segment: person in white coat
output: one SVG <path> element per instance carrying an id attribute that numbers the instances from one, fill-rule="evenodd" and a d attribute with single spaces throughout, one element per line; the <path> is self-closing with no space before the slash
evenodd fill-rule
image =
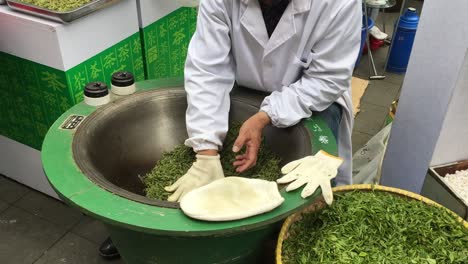
<path id="1" fill-rule="evenodd" d="M 238 156 L 234 164 L 238 172 L 242 172 L 255 165 L 263 128 L 269 124 L 282 128 L 292 126 L 314 114 L 329 113 L 336 118 L 334 133 L 337 138 L 339 154 L 345 161 L 341 167 L 335 180 L 336 185 L 351 184 L 351 134 L 353 119 L 350 82 L 354 65 L 359 53 L 362 17 L 361 0 L 201 0 L 200 4 L 196 30 L 190 42 L 185 68 L 185 89 L 187 93 L 188 107 L 186 114 L 188 137 L 185 144 L 197 152 L 197 159 L 187 173 L 165 190 L 173 192 L 168 201 L 177 201 L 189 191 L 224 177 L 218 153 L 228 129 L 228 117 L 230 105 L 230 93 L 236 83 L 240 86 L 269 93 L 264 99 L 259 112 L 248 119 L 242 126 L 233 150 L 237 152 L 245 146 L 246 153 Z"/>

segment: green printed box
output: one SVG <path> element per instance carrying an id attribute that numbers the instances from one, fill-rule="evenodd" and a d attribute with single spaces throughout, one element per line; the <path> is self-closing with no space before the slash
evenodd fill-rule
<path id="1" fill-rule="evenodd" d="M 147 78 L 151 79 L 169 77 L 181 77 L 184 73 L 184 67 L 187 53 L 188 45 L 196 27 L 197 9 L 193 8 L 181 7 L 176 1 L 146 0 L 139 0 L 140 31 L 142 37 L 144 53 L 144 61 L 147 73 Z"/>
<path id="2" fill-rule="evenodd" d="M 39 150 L 42 141 L 50 126 L 62 113 L 83 99 L 83 88 L 86 83 L 93 81 L 103 81 L 110 85 L 110 77 L 115 71 L 124 70 L 133 72 L 137 81 L 145 80 L 143 54 L 138 24 L 136 1 L 124 1 L 66 25 L 15 12 L 4 6 L 0 6 L 0 33 L 2 40 L 0 47 L 0 134 Z M 15 25 L 15 30 L 11 30 L 10 25 Z"/>

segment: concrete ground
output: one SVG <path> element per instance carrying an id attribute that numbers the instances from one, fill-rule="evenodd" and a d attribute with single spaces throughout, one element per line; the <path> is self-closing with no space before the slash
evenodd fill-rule
<path id="1" fill-rule="evenodd" d="M 26 187 L 0 175 L 0 264 L 41 264 L 64 263 L 82 264 L 113 263 L 125 263 L 121 260 L 111 261 L 106 261 L 100 258 L 97 251 L 100 243 L 107 237 L 107 231 L 101 223 L 90 218 L 54 199 Z"/>
<path id="2" fill-rule="evenodd" d="M 384 71 L 385 61 L 390 47 L 386 45 L 373 52 L 372 53 L 378 74 L 387 76 L 382 80 L 371 80 L 367 89 L 361 101 L 360 111 L 356 117 L 352 137 L 353 147 L 353 151 L 356 151 L 366 143 L 369 139 L 383 128 L 391 103 L 399 97 L 401 87 L 404 79 L 404 75 Z M 385 18 L 386 32 L 391 38 L 393 31 L 393 25 L 398 17 L 398 13 L 387 13 L 379 15 L 376 24 L 383 31 L 383 21 Z M 355 70 L 353 75 L 360 78 L 365 79 L 369 79 L 369 70 L 373 69 L 369 66 L 367 54 L 362 56 L 360 64 Z M 419 15 L 422 9 L 423 1 L 417 0 L 409 0 L 406 7 L 415 7 Z"/>
<path id="3" fill-rule="evenodd" d="M 123 263 L 123 260 L 106 261 L 100 258 L 97 251 L 100 244 L 108 235 L 107 231 L 101 223 L 88 217 L 60 202 L 28 188 L 3 176 L 0 176 L 0 264 L 44 264 L 67 263 L 79 264 L 108 263 Z M 378 72 L 387 76 L 384 80 L 371 81 L 367 90 L 361 102 L 361 111 L 356 117 L 353 135 L 353 147 L 356 151 L 382 128 L 391 103 L 398 97 L 403 80 L 403 75 L 382 72 L 388 48 L 384 47 L 374 52 L 374 56 Z M 369 67 L 366 54 L 361 60 L 359 67 L 355 71 L 355 76 L 365 79 L 369 77 Z M 386 14 L 387 30 L 391 32 L 391 25 L 395 22 L 396 14 Z M 410 5 L 421 11 L 422 1 L 410 1 Z M 381 24 L 383 16 L 376 22 L 382 30 Z"/>

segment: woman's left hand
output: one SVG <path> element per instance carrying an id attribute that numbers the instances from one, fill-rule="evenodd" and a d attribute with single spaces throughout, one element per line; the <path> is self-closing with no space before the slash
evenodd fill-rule
<path id="1" fill-rule="evenodd" d="M 241 126 L 238 137 L 234 143 L 233 152 L 237 153 L 246 145 L 246 151 L 244 154 L 236 156 L 236 160 L 233 164 L 237 172 L 241 173 L 251 168 L 256 165 L 258 151 L 260 147 L 263 128 L 271 122 L 269 116 L 264 112 L 259 112 L 250 118 Z"/>

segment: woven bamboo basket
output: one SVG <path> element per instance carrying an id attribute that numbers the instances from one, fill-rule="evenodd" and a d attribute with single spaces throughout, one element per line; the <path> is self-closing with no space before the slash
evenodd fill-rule
<path id="1" fill-rule="evenodd" d="M 429 199 L 417 194 L 411 192 L 396 188 L 382 186 L 378 185 L 364 184 L 357 185 L 353 185 L 343 186 L 333 188 L 333 193 L 342 192 L 346 192 L 358 190 L 365 191 L 379 191 L 391 193 L 412 199 L 417 200 L 429 205 L 433 205 L 439 207 L 444 208 L 450 212 L 465 228 L 468 228 L 468 222 L 463 220 L 463 219 L 448 209 L 437 203 Z M 282 250 L 283 242 L 287 239 L 288 235 L 288 231 L 291 225 L 295 222 L 301 220 L 301 214 L 305 212 L 311 212 L 323 208 L 326 204 L 322 201 L 318 201 L 318 202 L 298 213 L 292 215 L 286 219 L 282 226 L 277 244 L 276 251 L 276 264 L 283 264 L 282 259 Z"/>

